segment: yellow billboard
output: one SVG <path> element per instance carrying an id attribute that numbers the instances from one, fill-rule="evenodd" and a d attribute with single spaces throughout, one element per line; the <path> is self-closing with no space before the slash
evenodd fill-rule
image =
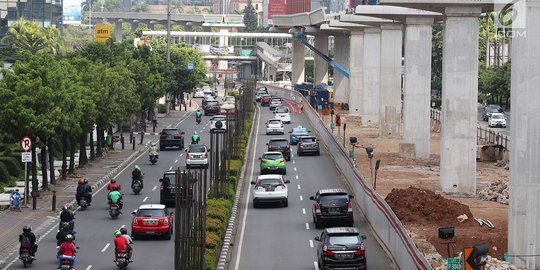
<path id="1" fill-rule="evenodd" d="M 105 42 L 111 37 L 112 33 L 112 27 L 109 25 L 96 25 L 95 28 L 95 41 L 98 42 Z"/>

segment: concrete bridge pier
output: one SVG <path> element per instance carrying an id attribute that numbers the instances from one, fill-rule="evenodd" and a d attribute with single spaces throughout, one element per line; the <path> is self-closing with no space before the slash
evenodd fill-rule
<path id="1" fill-rule="evenodd" d="M 349 103 L 349 114 L 353 115 L 360 116 L 362 111 L 362 104 L 364 92 L 363 86 L 364 72 L 363 63 L 364 65 L 364 33 L 363 29 L 361 30 L 351 30 L 350 36 L 349 57 L 349 84 L 350 88 Z"/>
<path id="2" fill-rule="evenodd" d="M 540 219 L 540 145 L 538 141 L 538 129 L 540 122 L 537 109 L 540 102 L 540 92 L 537 87 L 540 83 L 540 32 L 540 1 L 529 1 L 520 2 L 527 7 L 517 11 L 521 13 L 524 25 L 514 24 L 512 45 L 511 104 L 512 109 L 511 118 L 512 124 L 510 128 L 511 135 L 510 156 L 511 161 L 509 186 L 510 188 L 508 246 L 509 260 L 518 267 L 526 267 L 530 269 L 540 269 Z"/>
<path id="3" fill-rule="evenodd" d="M 319 85 L 322 83 L 328 83 L 328 63 L 323 59 L 316 54 L 314 57 L 314 85 Z M 323 54 L 328 55 L 328 35 L 321 33 L 316 33 L 314 36 L 314 46 L 322 52 Z"/>
<path id="4" fill-rule="evenodd" d="M 349 39 L 349 35 L 344 33 L 334 34 L 334 58 L 336 62 L 348 70 L 349 68 L 349 47 L 350 43 Z M 339 103 L 348 103 L 349 99 L 350 90 L 349 89 L 349 80 L 340 73 L 338 72 L 334 72 L 334 102 Z"/>
<path id="5" fill-rule="evenodd" d="M 400 136 L 401 112 L 401 98 L 402 40 L 402 25 L 395 23 L 389 23 L 387 24 L 381 24 L 381 66 L 380 102 L 380 125 L 379 132 L 381 136 L 388 137 L 393 137 Z"/>
<path id="6" fill-rule="evenodd" d="M 381 64 L 381 32 L 380 28 L 374 28 L 368 28 L 364 29 L 363 65 L 363 92 L 361 110 L 362 125 L 367 126 L 379 126 L 379 110 L 380 84 L 381 74 L 380 70 Z"/>
<path id="7" fill-rule="evenodd" d="M 292 75 L 291 82 L 294 87 L 294 84 L 300 84 L 305 82 L 305 45 L 298 41 L 293 39 L 292 52 Z"/>
<path id="8" fill-rule="evenodd" d="M 122 42 L 123 38 L 122 27 L 122 20 L 116 20 L 114 23 L 114 33 L 115 41 L 118 42 Z"/>

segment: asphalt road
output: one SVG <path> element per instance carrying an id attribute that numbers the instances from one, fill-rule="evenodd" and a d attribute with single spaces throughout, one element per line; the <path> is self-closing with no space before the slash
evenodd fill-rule
<path id="1" fill-rule="evenodd" d="M 478 124 L 484 128 L 487 129 L 497 132 L 501 132 L 500 133 L 505 135 L 510 136 L 510 119 L 509 115 L 505 114 L 506 118 L 507 125 L 506 128 L 499 127 L 493 128 L 488 127 L 488 123 L 487 121 L 483 121 L 483 106 L 479 106 L 478 109 Z"/>
<path id="2" fill-rule="evenodd" d="M 286 125 L 285 135 L 265 135 L 265 121 L 274 117 L 267 107 L 261 107 L 260 116 L 255 122 L 257 126 L 255 146 L 248 159 L 248 167 L 243 195 L 240 206 L 242 210 L 239 219 L 239 226 L 229 269 L 239 270 L 290 269 L 298 270 L 319 269 L 316 265 L 316 248 L 318 243 L 312 239 L 323 231 L 314 228 L 311 212 L 312 202 L 308 198 L 315 194 L 318 189 L 327 188 L 347 188 L 345 184 L 341 179 L 326 149 L 321 148 L 321 156 L 296 156 L 296 146 L 292 146 L 293 155 L 291 161 L 287 162 L 287 175 L 284 177 L 292 182 L 288 185 L 288 195 L 289 205 L 286 209 L 278 205 L 254 209 L 252 204 L 251 191 L 252 187 L 249 183 L 259 175 L 259 166 L 258 159 L 266 150 L 266 144 L 271 137 L 288 137 L 288 131 L 297 126 L 301 125 L 309 128 L 307 121 L 303 116 L 291 115 L 292 123 Z M 393 264 L 388 256 L 375 239 L 363 216 L 356 208 L 355 213 L 355 225 L 367 235 L 366 249 L 368 269 L 394 269 Z"/>
<path id="3" fill-rule="evenodd" d="M 86 211 L 77 211 L 75 223 L 76 239 L 75 243 L 79 248 L 75 266 L 79 269 L 116 269 L 114 262 L 114 239 L 113 232 L 124 225 L 130 233 L 132 219 L 131 212 L 137 209 L 140 204 L 159 203 L 159 180 L 162 176 L 164 171 L 178 167 L 185 168 L 185 154 L 184 149 L 169 148 L 159 152 L 159 162 L 152 166 L 148 159 L 148 152 L 144 153 L 116 177 L 117 181 L 121 184 L 124 195 L 124 205 L 123 214 L 113 221 L 108 214 L 107 193 L 105 188 L 95 191 L 92 204 Z M 149 270 L 173 269 L 174 261 L 173 253 L 174 249 L 174 240 L 165 240 L 153 238 L 135 240 L 133 258 L 134 262 L 127 267 L 133 269 Z M 40 242 L 36 261 L 29 267 L 35 269 L 55 269 L 56 263 L 56 234 L 59 223 L 55 223 Z M 171 127 L 177 126 L 185 133 L 185 145 L 189 145 L 191 136 L 195 130 L 200 133 L 202 143 L 209 144 L 209 126 L 207 122 L 211 117 L 203 115 L 203 120 L 199 126 L 195 122 L 195 116 L 192 114 L 180 124 L 178 119 L 169 119 Z M 131 171 L 134 165 L 139 165 L 144 175 L 144 188 L 139 195 L 134 195 L 130 189 L 131 179 Z M 17 261 L 8 269 L 23 269 L 23 264 Z M 157 141 L 159 136 L 151 136 L 152 141 Z M 175 211 L 171 207 L 169 211 Z"/>

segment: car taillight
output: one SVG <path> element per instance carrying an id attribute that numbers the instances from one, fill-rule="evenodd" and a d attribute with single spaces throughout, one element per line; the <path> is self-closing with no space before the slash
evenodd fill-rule
<path id="1" fill-rule="evenodd" d="M 160 191 L 162 192 L 164 189 L 163 185 L 164 184 L 160 185 Z"/>
<path id="2" fill-rule="evenodd" d="M 283 150 L 288 151 L 289 151 L 289 147 L 287 146 L 288 147 L 284 147 Z"/>
<path id="3" fill-rule="evenodd" d="M 267 161 L 263 159 L 262 158 L 261 163 L 266 163 Z"/>
<path id="4" fill-rule="evenodd" d="M 161 134 L 160 137 L 160 139 L 163 139 L 167 137 L 167 135 L 165 134 Z"/>
<path id="5" fill-rule="evenodd" d="M 348 212 L 353 212 L 353 209 L 352 202 L 349 202 L 348 207 Z"/>
<path id="6" fill-rule="evenodd" d="M 138 220 L 136 217 L 133 221 L 133 225 L 138 225 Z"/>
<path id="7" fill-rule="evenodd" d="M 281 128 L 285 127 L 283 126 L 285 125 L 281 124 Z"/>
<path id="8" fill-rule="evenodd" d="M 266 128 L 270 127 L 269 126 L 269 124 L 266 124 Z"/>
<path id="9" fill-rule="evenodd" d="M 303 147 L 303 146 L 302 142 L 298 142 L 298 147 Z"/>
<path id="10" fill-rule="evenodd" d="M 321 214 L 320 204 L 316 203 L 315 206 L 315 213 L 317 214 Z"/>
<path id="11" fill-rule="evenodd" d="M 169 222 L 167 218 L 164 218 L 163 221 L 163 225 L 169 225 Z"/>
<path id="12" fill-rule="evenodd" d="M 336 254 L 332 251 L 329 251 L 328 248 L 327 244 L 324 244 L 322 249 L 323 251 L 322 255 L 325 256 L 333 256 Z"/>
<path id="13" fill-rule="evenodd" d="M 282 159 L 281 161 L 280 159 L 280 163 L 284 163 L 286 161 Z"/>
<path id="14" fill-rule="evenodd" d="M 180 139 L 181 137 L 181 135 L 179 134 L 175 134 L 174 137 L 176 139 Z"/>
<path id="15" fill-rule="evenodd" d="M 208 152 L 205 152 L 205 158 L 208 158 Z"/>

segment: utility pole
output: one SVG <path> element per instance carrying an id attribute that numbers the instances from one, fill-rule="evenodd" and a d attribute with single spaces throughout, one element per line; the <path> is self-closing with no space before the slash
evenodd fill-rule
<path id="1" fill-rule="evenodd" d="M 170 63 L 170 44 L 171 20 L 170 1 L 171 0 L 167 0 L 167 34 L 166 39 L 167 37 L 166 46 L 166 59 L 167 63 Z"/>

